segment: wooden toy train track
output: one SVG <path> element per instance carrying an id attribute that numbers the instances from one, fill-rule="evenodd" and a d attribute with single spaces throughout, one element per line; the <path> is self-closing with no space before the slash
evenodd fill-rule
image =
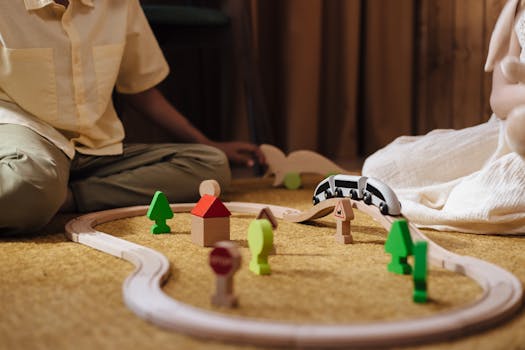
<path id="1" fill-rule="evenodd" d="M 464 307 L 429 316 L 400 321 L 332 325 L 320 324 L 299 324 L 257 320 L 218 313 L 197 308 L 173 299 L 163 292 L 162 287 L 170 272 L 170 263 L 164 255 L 152 249 L 97 231 L 93 226 L 118 219 L 146 215 L 147 205 L 92 213 L 74 219 L 66 225 L 67 237 L 72 240 L 134 263 L 137 269 L 124 281 L 123 292 L 125 304 L 139 316 L 162 327 L 197 337 L 257 345 L 306 348 L 365 347 L 379 347 L 426 342 L 465 334 L 469 332 L 486 328 L 511 317 L 521 306 L 523 298 L 522 284 L 514 275 L 496 265 L 471 257 L 458 255 L 448 251 L 431 241 L 414 226 L 409 225 L 413 240 L 426 240 L 429 245 L 429 264 L 471 277 L 482 287 L 483 293 L 476 301 Z M 277 218 L 294 222 L 300 222 L 328 214 L 336 206 L 337 198 L 324 201 L 305 212 L 290 208 L 261 204 L 235 202 L 225 203 L 230 212 L 256 214 L 264 207 L 269 207 Z M 383 216 L 376 207 L 367 205 L 359 201 L 352 201 L 353 207 L 370 215 L 388 230 L 392 222 L 400 217 Z M 189 212 L 195 203 L 170 205 L 174 212 Z"/>

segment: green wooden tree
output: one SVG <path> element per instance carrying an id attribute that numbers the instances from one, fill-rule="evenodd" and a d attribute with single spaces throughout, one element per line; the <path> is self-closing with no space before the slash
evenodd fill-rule
<path id="1" fill-rule="evenodd" d="M 414 302 L 421 303 L 425 303 L 427 300 L 427 259 L 428 243 L 425 241 L 420 241 L 415 243 L 413 247 L 414 259 L 414 266 L 413 277 L 414 285 L 413 298 Z"/>
<path id="2" fill-rule="evenodd" d="M 152 201 L 150 205 L 147 213 L 147 217 L 151 220 L 155 221 L 155 224 L 153 224 L 150 231 L 154 234 L 168 233 L 171 232 L 170 227 L 166 224 L 166 220 L 173 218 L 174 214 L 170 207 L 168 200 L 162 191 L 157 191 L 153 197 Z"/>
<path id="3" fill-rule="evenodd" d="M 390 263 L 388 265 L 388 271 L 390 271 L 399 274 L 410 274 L 412 269 L 411 268 L 407 261 L 408 256 L 413 254 L 413 244 L 407 222 L 406 220 L 398 220 L 393 223 L 385 244 L 385 251 L 391 254 L 392 258 Z"/>

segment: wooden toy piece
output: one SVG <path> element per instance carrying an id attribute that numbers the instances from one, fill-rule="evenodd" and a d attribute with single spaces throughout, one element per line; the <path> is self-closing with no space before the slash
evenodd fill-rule
<path id="1" fill-rule="evenodd" d="M 414 252 L 414 266 L 413 275 L 414 287 L 413 298 L 414 302 L 421 303 L 425 303 L 427 300 L 427 257 L 428 243 L 425 241 L 419 241 L 414 244 L 413 248 Z"/>
<path id="2" fill-rule="evenodd" d="M 152 234 L 170 233 L 171 231 L 170 227 L 166 224 L 166 220 L 173 218 L 174 215 L 166 196 L 160 191 L 156 191 L 153 197 L 152 201 L 150 205 L 147 213 L 147 217 L 151 220 L 155 221 L 150 230 Z"/>
<path id="3" fill-rule="evenodd" d="M 276 147 L 268 144 L 264 144 L 259 147 L 264 154 L 268 165 L 266 176 L 275 175 L 273 186 L 279 186 L 283 184 L 286 176 L 294 173 L 298 174 L 307 173 L 321 174 L 323 175 L 329 173 L 349 173 L 330 160 L 315 152 L 306 150 L 300 150 L 292 152 L 286 157 L 282 151 Z"/>
<path id="4" fill-rule="evenodd" d="M 233 293 L 233 277 L 235 273 L 239 268 L 241 264 L 241 256 L 237 244 L 231 241 L 222 241 L 215 244 L 215 248 L 210 252 L 209 259 L 209 263 L 216 276 L 216 291 L 211 300 L 213 305 L 232 308 L 238 306 L 238 299 Z"/>
<path id="5" fill-rule="evenodd" d="M 401 215 L 401 204 L 395 193 L 388 185 L 377 179 L 368 177 L 366 181 L 366 185 L 363 194 L 363 200 L 366 204 L 370 205 L 371 204 L 378 207 L 383 215 Z"/>
<path id="6" fill-rule="evenodd" d="M 231 213 L 217 197 L 205 194 L 199 201 L 192 210 L 191 237 L 193 243 L 203 247 L 210 247 L 219 241 L 230 240 L 230 226 L 229 217 Z"/>
<path id="7" fill-rule="evenodd" d="M 332 198 L 323 201 L 317 204 L 305 211 L 301 212 L 294 211 L 290 211 L 283 213 L 283 218 L 285 221 L 298 223 L 312 220 L 327 216 L 332 213 L 340 198 Z"/>
<path id="8" fill-rule="evenodd" d="M 337 203 L 333 212 L 333 215 L 336 221 L 336 233 L 334 237 L 336 241 L 342 244 L 348 244 L 353 243 L 353 239 L 351 233 L 351 222 L 354 218 L 354 215 L 350 199 L 340 199 Z"/>
<path id="9" fill-rule="evenodd" d="M 208 195 L 216 197 L 220 197 L 221 191 L 220 185 L 219 184 L 216 180 L 210 179 L 211 180 L 206 180 L 202 181 L 199 187 L 199 193 L 201 197 L 205 195 Z"/>
<path id="10" fill-rule="evenodd" d="M 410 265 L 407 262 L 407 257 L 413 253 L 413 244 L 407 222 L 406 220 L 402 219 L 393 222 L 385 244 L 385 251 L 392 255 L 392 259 L 388 266 L 388 271 L 400 274 L 410 274 L 412 269 Z"/>
<path id="11" fill-rule="evenodd" d="M 276 218 L 283 219 L 285 215 L 290 215 L 297 214 L 297 215 L 301 213 L 301 211 L 293 208 L 274 205 L 257 203 L 237 202 L 228 202 L 224 205 L 232 212 L 243 214 L 251 214 L 258 215 L 263 208 L 268 207 L 272 212 Z"/>
<path id="12" fill-rule="evenodd" d="M 277 229 L 278 225 L 277 219 L 275 217 L 273 213 L 269 207 L 264 207 L 258 214 L 256 218 L 257 219 L 267 219 L 271 224 L 273 230 Z"/>
<path id="13" fill-rule="evenodd" d="M 257 219 L 264 219 L 268 220 L 271 224 L 272 225 L 272 229 L 275 230 L 278 228 L 278 224 L 277 220 L 269 207 L 264 207 L 258 214 L 256 218 Z M 275 245 L 272 245 L 272 249 L 270 250 L 268 254 L 271 255 L 276 255 L 277 253 Z"/>
<path id="14" fill-rule="evenodd" d="M 422 317 L 397 321 L 340 324 L 334 325 L 323 323 L 294 323 L 271 320 L 260 320 L 244 317 L 232 317 L 226 314 L 207 311 L 171 298 L 162 288 L 171 271 L 169 260 L 157 251 L 96 230 L 94 226 L 120 219 L 143 215 L 148 211 L 148 206 L 136 206 L 86 214 L 69 221 L 65 226 L 66 236 L 71 240 L 130 262 L 136 268 L 126 279 L 123 285 L 123 298 L 126 306 L 138 316 L 163 328 L 198 337 L 272 347 L 323 348 L 347 348 L 360 347 L 387 348 L 394 344 L 414 344 L 458 336 L 463 336 L 468 332 L 484 330 L 511 318 L 523 308 L 523 285 L 517 277 L 501 267 L 479 259 L 450 252 L 433 242 L 413 225 L 407 224 L 414 239 L 427 241 L 430 248 L 428 252 L 429 263 L 453 272 L 465 275 L 476 281 L 483 290 L 481 297 L 465 306 L 443 313 L 432 314 Z M 228 209 L 235 212 L 255 215 L 267 205 L 279 219 L 286 213 L 296 213 L 297 209 L 255 203 L 231 202 L 225 204 Z M 377 207 L 367 205 L 359 201 L 352 201 L 353 207 L 373 217 L 388 230 L 395 218 L 382 215 Z M 191 211 L 194 205 L 190 203 L 171 204 L 172 211 L 178 213 Z"/>
<path id="15" fill-rule="evenodd" d="M 286 174 L 285 174 L 283 182 L 285 187 L 286 188 L 290 190 L 296 190 L 300 188 L 302 183 L 300 173 L 296 172 L 291 172 Z"/>
<path id="16" fill-rule="evenodd" d="M 355 200 L 362 200 L 366 186 L 367 177 L 362 176 L 339 174 L 334 175 L 330 175 L 319 183 L 315 189 L 312 200 L 314 205 L 318 204 L 322 201 L 336 197 L 346 197 Z"/>
<path id="17" fill-rule="evenodd" d="M 268 257 L 273 245 L 273 233 L 271 223 L 265 219 L 258 219 L 260 220 L 255 220 L 250 223 L 248 231 L 248 243 L 250 251 L 252 255 L 249 266 L 249 269 L 256 274 L 261 275 L 267 275 L 271 273 L 271 269 L 268 261 Z"/>
<path id="18" fill-rule="evenodd" d="M 328 199 L 340 197 L 350 198 L 355 201 L 362 200 L 367 204 L 377 206 L 383 215 L 387 215 L 396 216 L 401 215 L 401 205 L 395 193 L 388 185 L 377 179 L 368 177 L 342 174 L 332 175 L 323 180 L 319 183 L 314 191 L 313 199 L 313 204 L 316 205 Z"/>

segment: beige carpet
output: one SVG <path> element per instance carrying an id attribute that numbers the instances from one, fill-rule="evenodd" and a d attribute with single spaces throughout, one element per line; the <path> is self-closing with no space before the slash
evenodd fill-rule
<path id="1" fill-rule="evenodd" d="M 412 282 L 409 276 L 398 276 L 385 272 L 389 257 L 383 249 L 386 232 L 365 215 L 357 213 L 352 225 L 354 244 L 345 246 L 335 244 L 332 238 L 336 223 L 329 217 L 312 224 L 302 225 L 281 222 L 274 234 L 277 254 L 269 258 L 274 273 L 270 276 L 257 276 L 248 271 L 249 251 L 246 245 L 246 229 L 253 217 L 236 214 L 231 219 L 231 237 L 240 244 L 244 263 L 235 277 L 235 287 L 241 307 L 234 310 L 223 310 L 212 307 L 209 301 L 214 288 L 214 278 L 206 262 L 209 249 L 197 247 L 190 243 L 189 214 L 178 214 L 169 222 L 173 232 L 168 235 L 151 235 L 148 230 L 151 223 L 145 216 L 102 224 L 99 229 L 131 241 L 151 247 L 165 254 L 172 263 L 172 274 L 164 289 L 175 298 L 202 308 L 249 317 L 300 322 L 332 323 L 403 319 L 441 312 L 474 301 L 481 289 L 468 278 L 432 267 L 429 278 L 429 303 L 422 305 L 411 302 Z M 161 330 L 137 317 L 122 304 L 121 284 L 133 268 L 129 263 L 65 239 L 62 226 L 69 218 L 58 218 L 41 235 L 19 239 L 0 239 L 0 349 L 129 349 L 160 349 L 165 348 L 188 349 L 247 349 L 251 347 L 209 342 Z M 525 281 L 525 237 L 483 236 L 453 233 L 427 232 L 431 239 L 451 251 L 480 258 L 497 264 L 515 273 L 521 281 Z M 270 181 L 256 179 L 238 180 L 224 196 L 224 200 L 269 203 L 303 209 L 309 208 L 312 191 L 320 177 L 304 177 L 305 187 L 299 191 L 272 189 Z M 521 312 L 514 319 L 490 330 L 457 339 L 410 348 L 441 349 L 525 349 L 525 315 Z"/>

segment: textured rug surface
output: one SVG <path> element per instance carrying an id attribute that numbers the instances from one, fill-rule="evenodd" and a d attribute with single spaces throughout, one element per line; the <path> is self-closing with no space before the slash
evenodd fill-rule
<path id="1" fill-rule="evenodd" d="M 190 215 L 178 214 L 168 221 L 173 233 L 165 235 L 153 235 L 148 232 L 152 222 L 143 217 L 118 220 L 98 226 L 100 230 L 159 251 L 166 255 L 172 264 L 171 275 L 163 289 L 172 297 L 198 307 L 230 314 L 268 320 L 281 320 L 299 323 L 324 323 L 328 324 L 407 319 L 446 311 L 473 302 L 481 293 L 479 286 L 468 278 L 432 267 L 428 279 L 430 301 L 426 304 L 414 304 L 411 297 L 413 285 L 410 276 L 398 276 L 385 271 L 389 257 L 384 251 L 386 232 L 369 217 L 357 211 L 352 226 L 354 244 L 345 246 L 334 243 L 335 222 L 329 216 L 306 225 L 281 222 L 274 234 L 275 255 L 270 256 L 272 276 L 256 276 L 247 269 L 250 255 L 246 240 L 247 228 L 254 216 L 235 213 L 231 219 L 231 237 L 240 245 L 243 258 L 242 267 L 235 276 L 235 291 L 239 298 L 240 308 L 231 310 L 218 309 L 209 303 L 215 287 L 215 279 L 207 263 L 209 248 L 199 248 L 190 242 Z M 121 285 L 133 268 L 130 263 L 65 239 L 62 226 L 72 217 L 60 217 L 38 236 L 0 240 L 0 349 L 109 349 L 118 348 L 155 349 L 169 348 L 184 349 L 248 349 L 253 347 L 211 342 L 165 331 L 140 319 L 123 305 Z M 461 233 L 425 231 L 431 239 L 450 251 L 487 260 L 512 272 L 525 283 L 525 237 L 481 236 Z M 305 209 L 311 207 L 311 194 L 320 177 L 304 177 L 304 188 L 297 191 L 272 188 L 271 181 L 258 179 L 236 180 L 222 200 L 266 203 Z M 525 349 L 525 316 L 522 310 L 515 318 L 492 329 L 459 338 L 408 348 L 437 349 Z"/>

